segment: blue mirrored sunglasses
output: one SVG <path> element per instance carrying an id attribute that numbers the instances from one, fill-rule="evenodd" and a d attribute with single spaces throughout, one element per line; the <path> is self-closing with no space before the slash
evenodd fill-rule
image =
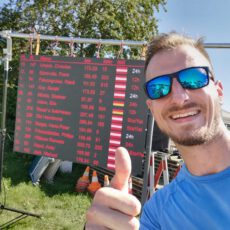
<path id="1" fill-rule="evenodd" d="M 198 66 L 200 67 L 192 67 L 184 69 L 181 70 L 177 72 L 156 77 L 148 81 L 144 84 L 144 89 L 148 98 L 152 99 L 152 100 L 161 98 L 167 96 L 171 91 L 172 83 L 174 78 L 178 79 L 177 80 L 181 85 L 184 89 L 190 89 L 192 90 L 201 88 L 207 86 L 209 83 L 209 74 L 210 72 L 208 67 Z"/>

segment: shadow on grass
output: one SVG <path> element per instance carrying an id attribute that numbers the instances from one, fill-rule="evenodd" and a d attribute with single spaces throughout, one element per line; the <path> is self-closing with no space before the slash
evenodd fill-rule
<path id="1" fill-rule="evenodd" d="M 26 154 L 14 152 L 12 151 L 12 147 L 6 145 L 6 150 L 4 154 L 3 169 L 3 178 L 10 178 L 12 186 L 16 186 L 22 182 L 31 183 L 32 184 L 29 174 L 29 169 L 32 161 L 34 157 L 33 155 Z M 67 193 L 75 193 L 75 185 L 77 180 L 84 172 L 86 166 L 74 163 L 71 173 L 61 173 L 59 170 L 56 174 L 54 178 L 54 183 L 51 184 L 47 182 L 42 178 L 41 179 L 39 187 L 43 191 L 49 196 L 53 196 L 58 194 Z"/>
<path id="2" fill-rule="evenodd" d="M 41 180 L 40 187 L 48 196 L 53 196 L 58 194 L 67 193 L 74 193 L 76 194 L 75 190 L 75 186 L 77 181 L 79 177 L 81 177 L 84 172 L 86 166 L 84 165 L 77 164 L 73 164 L 72 172 L 70 173 L 61 173 L 59 170 L 56 174 L 54 178 L 54 183 L 51 184 L 45 181 L 46 180 Z"/>

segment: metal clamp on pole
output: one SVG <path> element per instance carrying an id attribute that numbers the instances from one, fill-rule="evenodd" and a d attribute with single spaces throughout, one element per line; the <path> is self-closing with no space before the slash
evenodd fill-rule
<path id="1" fill-rule="evenodd" d="M 12 40 L 11 31 L 7 30 L 5 31 L 0 32 L 0 36 L 4 39 L 6 40 L 6 48 L 3 49 L 3 54 L 5 54 L 5 58 L 4 56 L 3 60 L 8 59 L 8 62 L 12 60 Z"/>

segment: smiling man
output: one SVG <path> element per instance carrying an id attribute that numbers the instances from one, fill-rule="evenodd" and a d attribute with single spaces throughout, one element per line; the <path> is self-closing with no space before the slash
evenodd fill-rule
<path id="1" fill-rule="evenodd" d="M 221 83 L 214 80 L 212 66 L 209 58 L 200 41 L 195 41 L 189 38 L 173 33 L 153 39 L 150 45 L 146 63 L 146 77 L 147 81 L 145 85 L 146 92 L 149 98 L 147 104 L 160 128 L 165 133 L 173 139 L 184 160 L 185 164 L 178 176 L 171 184 L 155 194 L 151 200 L 145 206 L 141 220 L 141 229 L 228 229 L 230 225 L 230 136 L 221 118 L 221 110 L 220 105 L 223 99 L 223 92 Z M 156 89 L 160 85 L 164 85 L 159 94 Z"/>
<path id="2" fill-rule="evenodd" d="M 221 105 L 223 98 L 223 89 L 221 83 L 215 79 L 211 62 L 200 40 L 196 40 L 174 33 L 160 35 L 154 38 L 149 44 L 146 60 L 146 77 L 145 90 L 148 97 L 147 105 L 160 129 L 174 141 L 185 162 L 177 177 L 168 185 L 156 192 L 144 206 L 140 221 L 135 216 L 140 212 L 140 204 L 133 196 L 127 193 L 127 187 L 130 170 L 130 160 L 124 148 L 118 148 L 116 158 L 116 172 L 111 188 L 104 188 L 98 191 L 87 216 L 87 229 L 138 229 L 140 224 L 140 230 L 151 229 L 171 230 L 186 229 L 192 230 L 209 229 L 229 229 L 230 221 L 230 135 L 221 118 Z"/>

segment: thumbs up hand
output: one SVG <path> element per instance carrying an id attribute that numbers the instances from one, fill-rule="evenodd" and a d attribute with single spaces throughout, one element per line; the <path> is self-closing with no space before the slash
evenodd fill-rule
<path id="1" fill-rule="evenodd" d="M 115 174 L 111 182 L 111 187 L 106 187 L 99 189 L 96 193 L 92 204 L 87 213 L 87 218 L 86 229 L 89 230 L 116 229 L 123 230 L 121 229 L 127 230 L 132 229 L 134 230 L 139 229 L 139 221 L 135 216 L 139 214 L 141 209 L 141 205 L 137 198 L 132 195 L 128 193 L 128 182 L 131 172 L 131 160 L 129 154 L 125 148 L 120 147 L 116 150 L 115 167 Z"/>
<path id="2" fill-rule="evenodd" d="M 128 181 L 131 174 L 131 161 L 129 155 L 129 154 L 125 148 L 121 147 L 116 150 L 115 167 L 115 174 L 111 181 L 111 186 L 114 188 L 124 192 L 128 193 Z"/>

